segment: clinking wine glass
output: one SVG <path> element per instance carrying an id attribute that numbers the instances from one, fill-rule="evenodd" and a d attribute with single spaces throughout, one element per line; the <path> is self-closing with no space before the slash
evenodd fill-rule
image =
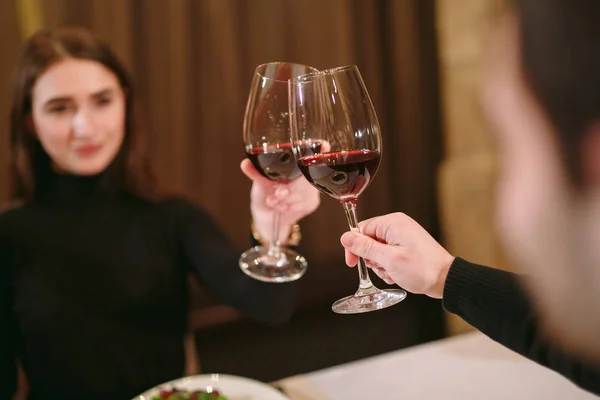
<path id="1" fill-rule="evenodd" d="M 350 229 L 359 232 L 356 210 L 357 200 L 375 176 L 380 164 L 382 149 L 380 128 L 376 114 L 360 72 L 356 66 L 345 66 L 289 79 L 289 87 L 291 140 L 295 157 L 302 173 L 317 189 L 340 202 L 344 208 Z M 331 308 L 335 313 L 350 314 L 374 311 L 394 305 L 405 299 L 407 293 L 401 289 L 379 289 L 371 282 L 365 261 L 361 257 L 358 264 L 359 288 L 355 294 L 336 301 Z M 295 144 L 317 139 L 322 141 L 325 151 L 317 154 Z"/>
<path id="2" fill-rule="evenodd" d="M 316 69 L 305 65 L 283 62 L 274 62 L 260 65 L 257 67 L 253 78 L 247 103 L 243 128 L 243 136 L 246 153 L 254 166 L 262 175 L 279 185 L 286 184 L 302 176 L 293 156 L 290 140 L 288 108 L 288 80 L 301 75 L 318 71 Z M 275 210 L 273 220 L 272 235 L 268 244 L 254 247 L 246 251 L 240 256 L 239 265 L 246 274 L 258 280 L 268 282 L 289 282 L 300 278 L 307 270 L 307 263 L 304 257 L 292 249 L 282 246 L 279 241 L 280 211 Z M 303 143 L 308 151 L 317 153 L 320 149 L 320 141 L 307 141 Z"/>

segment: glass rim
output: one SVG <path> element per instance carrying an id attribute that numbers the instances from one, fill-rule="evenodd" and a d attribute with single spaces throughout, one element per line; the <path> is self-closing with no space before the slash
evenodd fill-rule
<path id="1" fill-rule="evenodd" d="M 348 71 L 350 70 L 354 70 L 359 71 L 358 66 L 355 64 L 348 64 L 350 65 L 345 65 L 332 68 L 323 71 L 323 73 L 327 74 L 331 74 L 335 73 Z"/>
<path id="2" fill-rule="evenodd" d="M 290 78 L 286 81 L 289 83 L 295 83 L 293 84 L 300 83 L 306 83 L 310 82 L 309 78 L 319 76 L 325 76 L 324 71 L 314 71 L 309 73 L 297 76 L 297 77 Z"/>
<path id="3" fill-rule="evenodd" d="M 309 83 L 315 80 L 310 78 L 316 78 L 322 76 L 326 76 L 348 71 L 355 71 L 360 74 L 359 67 L 355 64 L 349 64 L 328 69 L 324 70 L 319 70 L 308 73 L 292 78 L 288 79 L 288 83 L 298 84 Z"/>
<path id="4" fill-rule="evenodd" d="M 287 83 L 290 79 L 294 79 L 296 78 L 291 78 L 283 80 L 281 79 L 276 79 L 265 75 L 258 70 L 260 69 L 264 69 L 268 66 L 273 65 L 281 65 L 286 64 L 294 66 L 304 67 L 313 70 L 307 74 L 303 74 L 299 76 L 317 73 L 320 71 L 318 69 L 309 65 L 299 63 L 284 61 L 273 61 L 275 62 L 270 62 L 259 64 L 255 69 L 255 74 L 264 79 L 268 79 L 272 81 L 277 82 Z"/>

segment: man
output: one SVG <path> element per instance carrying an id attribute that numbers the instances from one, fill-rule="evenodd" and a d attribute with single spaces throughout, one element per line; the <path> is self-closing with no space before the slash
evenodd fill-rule
<path id="1" fill-rule="evenodd" d="M 348 232 L 342 236 L 348 265 L 356 265 L 357 256 L 363 256 L 376 273 L 389 283 L 396 283 L 409 291 L 443 299 L 443 306 L 507 347 L 559 372 L 590 391 L 600 394 L 600 371 L 593 365 L 600 362 L 600 312 L 595 311 L 600 289 L 600 50 L 600 3 L 596 0 L 515 0 L 513 9 L 490 46 L 492 50 L 484 92 L 484 103 L 501 149 L 501 178 L 498 190 L 497 226 L 505 249 L 514 264 L 530 275 L 527 279 L 509 273 L 471 264 L 448 253 L 414 221 L 402 214 L 391 214 L 362 222 L 362 235 Z"/>

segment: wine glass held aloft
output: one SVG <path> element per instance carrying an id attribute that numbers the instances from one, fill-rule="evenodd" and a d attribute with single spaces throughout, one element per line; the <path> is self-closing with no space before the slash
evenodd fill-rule
<path id="1" fill-rule="evenodd" d="M 280 62 L 259 65 L 256 69 L 251 86 L 246 108 L 243 131 L 245 150 L 248 158 L 259 173 L 278 187 L 275 192 L 280 193 L 299 184 L 296 180 L 302 176 L 293 156 L 289 129 L 288 102 L 288 88 L 287 81 L 291 78 L 318 71 L 314 68 L 299 64 Z M 297 252 L 285 246 L 289 243 L 281 243 L 280 232 L 281 211 L 277 207 L 273 212 L 272 235 L 260 235 L 270 240 L 266 243 L 249 249 L 240 256 L 239 264 L 242 270 L 248 275 L 256 279 L 267 282 L 288 282 L 296 280 L 305 273 L 307 266 L 305 258 Z M 311 154 L 320 152 L 320 141 L 306 141 L 302 144 Z M 257 230 L 253 224 L 253 234 Z"/>
<path id="2" fill-rule="evenodd" d="M 346 66 L 289 79 L 290 119 L 294 155 L 302 173 L 317 189 L 340 202 L 345 210 L 350 230 L 359 231 L 356 213 L 356 205 L 359 197 L 374 178 L 379 167 L 382 150 L 382 142 L 379 123 L 373 106 L 357 66 Z M 389 289 L 381 290 L 374 286 L 370 280 L 366 264 L 363 259 L 359 259 L 359 288 L 355 294 L 336 301 L 332 307 L 334 312 L 344 314 L 359 313 L 373 311 L 394 305 L 405 299 L 406 291 L 399 289 Z M 307 149 L 299 144 L 319 140 L 327 149 L 319 153 Z"/>

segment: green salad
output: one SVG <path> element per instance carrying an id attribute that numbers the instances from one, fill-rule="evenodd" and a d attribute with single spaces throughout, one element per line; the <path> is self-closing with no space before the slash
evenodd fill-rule
<path id="1" fill-rule="evenodd" d="M 160 390 L 159 395 L 152 398 L 152 400 L 228 400 L 227 397 L 223 396 L 219 391 L 215 390 L 208 392 L 202 390 L 192 391 L 186 391 L 173 388 L 170 390 Z"/>

